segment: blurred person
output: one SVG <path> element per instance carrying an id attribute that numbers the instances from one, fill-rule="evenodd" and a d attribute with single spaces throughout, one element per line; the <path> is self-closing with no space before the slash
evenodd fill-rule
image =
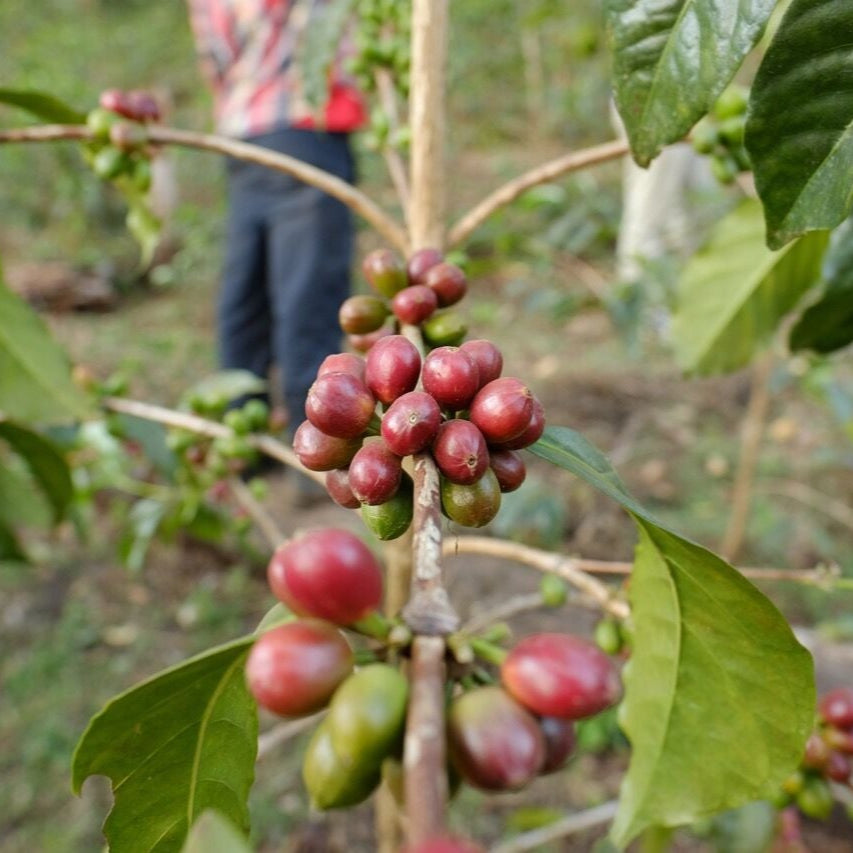
<path id="1" fill-rule="evenodd" d="M 221 368 L 248 370 L 266 380 L 273 364 L 280 373 L 290 437 L 303 419 L 306 394 L 324 357 L 340 349 L 341 333 L 337 317 L 340 304 L 349 294 L 354 235 L 352 216 L 345 205 L 325 193 L 290 176 L 258 165 L 228 158 L 227 163 L 228 212 L 224 267 L 218 307 L 218 340 Z M 352 183 L 356 174 L 348 135 L 365 123 L 366 111 L 360 95 L 340 73 L 338 60 L 330 73 L 328 99 L 318 114 L 305 100 L 297 55 L 308 28 L 318 24 L 327 3 L 315 0 L 188 0 L 191 24 L 203 73 L 213 89 L 216 132 L 287 154 Z"/>

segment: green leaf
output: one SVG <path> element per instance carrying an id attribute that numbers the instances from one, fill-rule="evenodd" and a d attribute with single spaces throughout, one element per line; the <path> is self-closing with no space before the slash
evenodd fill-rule
<path id="1" fill-rule="evenodd" d="M 169 507 L 161 501 L 150 499 L 141 499 L 132 506 L 128 516 L 128 529 L 122 539 L 120 546 L 121 557 L 126 566 L 133 571 L 142 570 L 148 550 Z"/>
<path id="2" fill-rule="evenodd" d="M 210 809 L 206 811 L 197 819 L 190 832 L 180 853 L 251 853 L 251 849 L 245 838 L 234 826 L 230 821 L 214 810 Z"/>
<path id="3" fill-rule="evenodd" d="M 89 411 L 88 401 L 71 379 L 69 363 L 65 352 L 53 339 L 40 317 L 19 297 L 6 287 L 0 278 L 0 411 L 20 421 L 50 422 L 84 417 Z"/>
<path id="4" fill-rule="evenodd" d="M 50 527 L 53 515 L 52 509 L 43 494 L 35 485 L 32 478 L 28 473 L 22 461 L 16 457 L 10 458 L 0 458 L 0 522 L 13 529 L 20 526 L 33 526 Z"/>
<path id="5" fill-rule="evenodd" d="M 166 670 L 113 699 L 90 722 L 77 747 L 73 760 L 73 788 L 78 794 L 85 779 L 96 774 L 111 778 L 115 802 L 103 828 L 111 849 L 125 853 L 179 851 L 197 816 L 213 807 L 245 831 L 249 825 L 247 797 L 253 779 L 258 726 L 255 704 L 244 683 L 244 661 L 255 636 L 248 636 L 219 647 Z"/>
<path id="6" fill-rule="evenodd" d="M 624 845 L 650 825 L 675 826 L 773 795 L 798 763 L 814 720 L 815 693 L 812 661 L 774 605 L 727 563 L 705 550 L 636 516 L 640 534 L 630 592 L 635 631 L 632 659 L 623 673 L 626 694 L 619 720 L 632 743 L 632 761 L 622 785 L 619 810 L 611 832 L 617 844 Z"/>
<path id="7" fill-rule="evenodd" d="M 614 48 L 614 81 L 616 102 L 627 131 L 633 155 L 640 165 L 647 165 L 665 145 L 683 138 L 699 118 L 707 112 L 731 79 L 746 55 L 758 40 L 777 0 L 716 0 L 712 3 L 705 0 L 607 0 L 607 10 Z"/>
<path id="8" fill-rule="evenodd" d="M 51 94 L 34 90 L 19 90 L 0 88 L 0 103 L 18 107 L 45 121 L 67 124 L 82 124 L 85 120 L 86 116 Z"/>
<path id="9" fill-rule="evenodd" d="M 540 440 L 527 450 L 578 476 L 589 484 L 618 502 L 627 510 L 649 520 L 654 521 L 650 513 L 629 493 L 613 468 L 608 458 L 576 431 L 567 427 L 558 426 L 547 428 Z"/>
<path id="10" fill-rule="evenodd" d="M 745 141 L 753 166 L 757 190 L 764 204 L 767 226 L 767 241 L 771 248 L 778 248 L 805 231 L 834 228 L 850 213 L 853 206 L 853 87 L 850 82 L 850 69 L 853 65 L 853 5 L 847 0 L 792 0 L 760 65 L 751 91 Z"/>
<path id="11" fill-rule="evenodd" d="M 701 374 L 730 371 L 745 366 L 776 329 L 780 321 L 817 280 L 828 236 L 826 232 L 810 234 L 777 252 L 771 252 L 764 244 L 760 205 L 754 200 L 745 200 L 716 226 L 707 243 L 690 261 L 679 284 L 678 307 L 674 317 L 672 331 L 676 360 L 685 371 Z"/>
<path id="12" fill-rule="evenodd" d="M 73 495 L 73 489 L 70 471 L 64 456 L 55 444 L 43 436 L 25 427 L 0 419 L 0 439 L 4 439 L 25 461 L 31 473 L 51 505 L 54 523 L 59 522 L 64 516 Z"/>
<path id="13" fill-rule="evenodd" d="M 831 245 L 825 257 L 823 270 L 824 292 L 818 301 L 805 310 L 791 331 L 788 344 L 793 351 L 807 349 L 822 353 L 828 353 L 842 348 L 853 342 L 853 219 L 849 219 L 833 232 Z"/>
<path id="14" fill-rule="evenodd" d="M 14 531 L 0 519 L 0 561 L 8 561 L 28 563 L 29 559 L 19 543 Z"/>

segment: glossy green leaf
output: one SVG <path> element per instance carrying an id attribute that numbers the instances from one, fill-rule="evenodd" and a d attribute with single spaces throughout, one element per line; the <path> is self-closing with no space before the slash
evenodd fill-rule
<path id="1" fill-rule="evenodd" d="M 635 633 L 631 660 L 623 673 L 625 696 L 619 719 L 632 744 L 632 761 L 622 785 L 619 809 L 611 837 L 622 846 L 650 825 L 675 826 L 773 795 L 798 763 L 814 720 L 815 692 L 812 660 L 774 605 L 727 563 L 705 550 L 636 516 L 640 534 L 630 591 Z"/>
<path id="2" fill-rule="evenodd" d="M 592 486 L 615 500 L 631 512 L 654 521 L 653 517 L 627 490 L 606 456 L 589 442 L 578 432 L 568 427 L 557 426 L 546 428 L 542 438 L 527 450 L 578 476 Z"/>
<path id="3" fill-rule="evenodd" d="M 833 228 L 848 215 L 853 207 L 853 88 L 850 69 L 853 65 L 853 5 L 847 0 L 792 0 L 764 57 L 751 91 L 745 141 L 754 169 L 757 190 L 765 208 L 768 245 L 776 249 L 806 231 Z"/>
<path id="4" fill-rule="evenodd" d="M 197 819 L 190 832 L 180 853 L 251 853 L 251 849 L 245 838 L 229 820 L 213 809 L 206 811 Z"/>
<path id="5" fill-rule="evenodd" d="M 151 543 L 156 535 L 161 523 L 169 508 L 167 504 L 154 499 L 142 499 L 133 504 L 128 516 L 128 528 L 122 539 L 119 550 L 124 564 L 133 571 L 138 571 L 142 569 Z"/>
<path id="6" fill-rule="evenodd" d="M 53 512 L 53 521 L 58 522 L 63 518 L 73 495 L 73 489 L 69 467 L 63 454 L 53 442 L 38 433 L 20 425 L 0 419 L 0 439 L 5 440 L 24 460 L 34 479 L 49 502 Z"/>
<path id="7" fill-rule="evenodd" d="M 29 559 L 20 544 L 14 530 L 0 519 L 0 561 L 10 561 L 28 563 Z"/>
<path id="8" fill-rule="evenodd" d="M 91 721 L 73 754 L 73 788 L 77 793 L 89 775 L 107 775 L 112 781 L 115 803 L 103 827 L 112 850 L 128 853 L 179 851 L 198 815 L 213 807 L 244 830 L 248 828 L 247 796 L 254 776 L 258 724 L 255 704 L 245 685 L 244 662 L 254 637 L 245 637 L 209 651 L 158 674 L 112 700 Z"/>
<path id="9" fill-rule="evenodd" d="M 45 121 L 69 124 L 79 124 L 85 122 L 85 114 L 73 108 L 51 94 L 35 90 L 19 90 L 0 88 L 0 103 L 20 108 Z"/>
<path id="10" fill-rule="evenodd" d="M 818 301 L 806 309 L 792 329 L 789 338 L 789 346 L 794 351 L 807 349 L 822 353 L 829 353 L 844 347 L 853 342 L 853 219 L 849 219 L 833 232 L 831 246 L 825 257 L 823 269 L 824 292 Z"/>
<path id="11" fill-rule="evenodd" d="M 42 320 L 29 305 L 10 290 L 0 281 L 0 413 L 20 421 L 52 422 L 85 416 L 89 410 L 87 399 L 72 381 L 68 359 L 63 349 L 54 341 Z"/>
<path id="12" fill-rule="evenodd" d="M 42 491 L 35 485 L 22 460 L 8 455 L 4 458 L 0 454 L 0 522 L 12 529 L 29 526 L 49 527 L 53 519 L 53 511 Z"/>
<path id="13" fill-rule="evenodd" d="M 672 333 L 677 361 L 685 371 L 701 374 L 731 371 L 747 365 L 758 349 L 766 343 L 782 319 L 818 280 L 821 261 L 828 239 L 826 231 L 810 234 L 776 252 L 767 249 L 763 240 L 763 222 L 759 202 L 746 199 L 717 225 L 706 244 L 690 261 L 679 284 L 678 305 L 673 322 Z"/>
<path id="14" fill-rule="evenodd" d="M 607 11 L 614 49 L 614 84 L 617 107 L 626 127 L 633 155 L 639 164 L 647 165 L 665 145 L 683 138 L 699 118 L 707 112 L 732 78 L 746 55 L 758 40 L 777 0 L 644 0 L 643 0 L 607 0 Z"/>

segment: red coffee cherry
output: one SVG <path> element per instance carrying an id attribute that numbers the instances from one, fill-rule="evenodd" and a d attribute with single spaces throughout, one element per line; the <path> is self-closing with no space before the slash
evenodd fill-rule
<path id="1" fill-rule="evenodd" d="M 367 280 L 379 294 L 388 298 L 393 297 L 397 292 L 406 287 L 408 282 L 405 264 L 391 249 L 377 249 L 365 256 L 362 265 L 362 270 Z"/>
<path id="2" fill-rule="evenodd" d="M 471 403 L 469 417 L 482 431 L 488 443 L 500 444 L 508 442 L 520 435 L 530 424 L 533 413 L 533 400 L 531 392 L 520 380 L 510 377 L 503 377 L 488 383 L 479 390 Z"/>
<path id="3" fill-rule="evenodd" d="M 341 304 L 338 317 L 341 328 L 348 334 L 365 334 L 373 332 L 381 328 L 387 319 L 389 312 L 385 301 L 378 297 L 367 295 L 356 295 L 347 299 Z"/>
<path id="4" fill-rule="evenodd" d="M 347 625 L 360 619 L 382 604 L 382 574 L 379 563 L 364 543 L 349 531 L 332 528 L 322 528 L 308 532 L 285 543 L 274 552 L 268 567 L 268 581 L 274 595 L 299 615 L 313 616 L 340 625 Z"/>
<path id="5" fill-rule="evenodd" d="M 373 417 L 375 408 L 375 400 L 365 384 L 349 373 L 328 373 L 316 379 L 308 392 L 305 409 L 307 418 L 318 429 L 328 435 L 340 438 L 354 438 L 363 434 Z"/>
<path id="6" fill-rule="evenodd" d="M 398 490 L 402 475 L 402 460 L 390 451 L 383 440 L 367 442 L 354 456 L 349 467 L 349 484 L 353 493 L 361 503 L 375 506 L 389 501 Z"/>
<path id="7" fill-rule="evenodd" d="M 132 120 L 142 122 L 159 120 L 161 115 L 159 105 L 152 94 L 139 90 L 125 91 L 113 88 L 103 91 L 99 97 L 99 105 L 103 108 Z"/>
<path id="8" fill-rule="evenodd" d="M 440 491 L 442 510 L 447 517 L 458 524 L 468 527 L 481 527 L 492 521 L 499 511 L 501 502 L 501 494 L 497 478 L 491 469 L 487 468 L 480 480 L 471 485 L 456 484 L 445 478 L 441 478 Z"/>
<path id="9" fill-rule="evenodd" d="M 467 408 L 479 388 L 479 377 L 476 364 L 460 348 L 451 346 L 442 346 L 431 351 L 424 360 L 421 380 L 425 391 L 431 395 L 442 408 L 453 410 L 459 410 Z"/>
<path id="10" fill-rule="evenodd" d="M 827 744 L 834 750 L 845 753 L 849 755 L 853 755 L 853 732 L 840 729 L 831 726 L 823 730 L 823 736 Z"/>
<path id="11" fill-rule="evenodd" d="M 508 493 L 514 491 L 520 487 L 526 478 L 526 466 L 520 454 L 511 450 L 489 450 L 489 464 L 496 476 L 502 493 Z"/>
<path id="12" fill-rule="evenodd" d="M 850 779 L 853 766 L 849 758 L 841 753 L 833 751 L 829 754 L 825 769 L 826 776 L 834 781 L 842 783 L 847 783 Z"/>
<path id="13" fill-rule="evenodd" d="M 567 719 L 578 719 L 595 714 L 614 704 L 621 694 L 619 679 L 611 660 L 594 645 L 581 638 L 566 634 L 540 633 L 525 638 L 510 651 L 501 668 L 501 681 L 510 694 L 530 710 L 537 714 Z"/>
<path id="14" fill-rule="evenodd" d="M 460 301 L 467 291 L 468 284 L 466 274 L 457 266 L 448 262 L 443 262 L 431 267 L 425 274 L 423 278 L 423 283 L 435 292 L 438 299 L 439 306 L 444 307 L 450 306 Z"/>
<path id="15" fill-rule="evenodd" d="M 317 372 L 318 377 L 322 376 L 328 373 L 334 373 L 339 372 L 351 374 L 363 382 L 365 371 L 365 360 L 361 357 L 351 353 L 336 353 L 326 357 L 320 365 Z"/>
<path id="16" fill-rule="evenodd" d="M 469 691 L 453 701 L 448 712 L 448 754 L 453 765 L 465 781 L 477 788 L 496 791 L 520 789 L 534 778 L 543 766 L 545 755 L 545 742 L 540 726 L 536 719 L 499 687 L 489 686 Z"/>
<path id="17" fill-rule="evenodd" d="M 391 301 L 391 310 L 401 323 L 412 325 L 419 325 L 434 313 L 438 305 L 437 295 L 428 287 L 421 285 L 416 285 L 405 289 L 396 294 Z"/>
<path id="18" fill-rule="evenodd" d="M 533 413 L 527 427 L 515 438 L 509 441 L 494 445 L 504 450 L 519 450 L 528 447 L 540 439 L 544 432 L 545 426 L 545 419 L 544 408 L 539 400 L 533 395 Z"/>
<path id="19" fill-rule="evenodd" d="M 829 759 L 830 751 L 829 747 L 824 740 L 817 732 L 813 732 L 809 737 L 806 743 L 802 761 L 802 765 L 808 768 L 816 770 L 821 770 L 826 766 Z"/>
<path id="20" fill-rule="evenodd" d="M 480 384 L 481 387 L 500 377 L 503 366 L 503 359 L 500 350 L 490 341 L 483 339 L 473 339 L 460 344 L 460 349 L 474 361 L 478 368 Z"/>
<path id="21" fill-rule="evenodd" d="M 407 274 L 409 285 L 423 285 L 425 274 L 433 267 L 444 261 L 444 256 L 439 250 L 432 248 L 422 248 L 415 252 L 409 259 L 407 265 Z"/>
<path id="22" fill-rule="evenodd" d="M 819 702 L 818 709 L 821 716 L 828 724 L 844 729 L 853 727 L 853 688 L 845 687 L 839 687 L 828 692 L 822 696 Z"/>
<path id="23" fill-rule="evenodd" d="M 545 741 L 545 759 L 539 775 L 545 775 L 557 771 L 565 765 L 575 748 L 576 738 L 574 725 L 572 721 L 550 717 L 542 717 L 539 722 Z"/>
<path id="24" fill-rule="evenodd" d="M 313 713 L 324 707 L 339 684 L 353 671 L 353 654 L 346 640 L 339 630 L 327 622 L 315 619 L 303 619 L 273 629 L 263 634 L 252 647 L 246 663 L 246 677 L 249 689 L 260 705 L 281 716 L 300 716 Z"/>
<path id="25" fill-rule="evenodd" d="M 362 444 L 361 438 L 339 438 L 327 435 L 306 419 L 296 430 L 293 440 L 293 449 L 302 464 L 311 471 L 326 471 L 347 466 Z"/>
<path id="26" fill-rule="evenodd" d="M 358 509 L 361 505 L 360 501 L 353 493 L 349 485 L 348 469 L 342 468 L 327 471 L 325 482 L 327 491 L 332 499 L 339 505 L 345 508 L 352 509 Z"/>
<path id="27" fill-rule="evenodd" d="M 399 456 L 413 455 L 428 447 L 436 436 L 441 420 L 441 413 L 438 405 L 432 396 L 424 392 L 414 391 L 402 395 L 393 402 L 383 417 L 381 424 L 381 434 L 386 444 L 391 451 Z"/>
<path id="28" fill-rule="evenodd" d="M 482 477 L 489 465 L 489 454 L 482 433 L 470 421 L 455 419 L 446 422 L 440 426 L 432 447 L 432 452 L 439 470 L 451 482 L 464 485 L 474 484 Z"/>
<path id="29" fill-rule="evenodd" d="M 421 367 L 421 357 L 415 345 L 402 335 L 391 335 L 376 342 L 366 356 L 365 382 L 376 398 L 381 402 L 387 404 L 391 403 L 403 394 L 413 390 L 417 383 Z"/>
<path id="30" fill-rule="evenodd" d="M 348 335 L 347 339 L 352 348 L 362 353 L 367 353 L 377 341 L 387 336 L 395 334 L 394 325 L 387 324 L 374 332 L 362 335 Z"/>
<path id="31" fill-rule="evenodd" d="M 467 839 L 458 836 L 443 835 L 430 838 L 416 845 L 404 847 L 401 853 L 485 853 L 485 848 Z"/>

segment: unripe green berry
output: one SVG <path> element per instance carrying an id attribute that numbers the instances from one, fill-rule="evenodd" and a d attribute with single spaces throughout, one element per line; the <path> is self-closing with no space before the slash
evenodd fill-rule
<path id="1" fill-rule="evenodd" d="M 556 608 L 564 605 L 568 598 L 568 585 L 562 578 L 554 574 L 545 574 L 540 581 L 540 593 L 542 597 L 543 604 L 547 606 Z"/>

